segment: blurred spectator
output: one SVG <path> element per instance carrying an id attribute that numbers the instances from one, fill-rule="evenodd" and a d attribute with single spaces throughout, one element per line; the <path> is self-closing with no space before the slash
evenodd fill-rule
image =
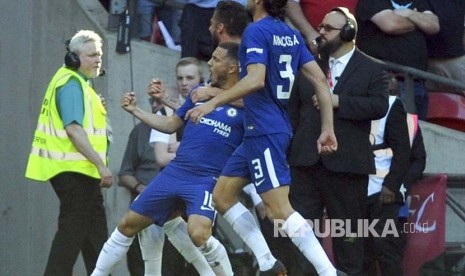
<path id="1" fill-rule="evenodd" d="M 210 21 L 213 16 L 214 10 L 219 0 L 187 0 L 187 3 L 184 7 L 180 23 L 181 33 L 181 57 L 195 57 L 204 61 L 208 61 L 210 58 L 212 53 L 213 47 L 211 35 L 209 31 Z M 246 0 L 239 0 L 235 1 L 245 5 Z"/>
<path id="2" fill-rule="evenodd" d="M 176 45 L 180 43 L 181 32 L 179 26 L 179 22 L 182 15 L 182 10 L 176 7 L 167 4 L 168 0 L 137 0 L 137 9 L 138 31 L 139 38 L 146 41 L 151 41 L 152 35 L 154 32 L 153 26 L 155 25 L 158 29 L 157 21 L 162 21 L 173 38 Z M 176 0 L 176 2 L 181 4 L 186 3 L 187 0 Z M 151 42 L 157 42 L 156 40 Z"/>
<path id="3" fill-rule="evenodd" d="M 134 127 L 129 136 L 119 173 L 119 185 L 128 189 L 131 194 L 131 203 L 139 195 L 159 171 L 159 167 L 156 163 L 152 147 L 149 144 L 149 140 L 151 128 L 143 123 L 139 123 Z M 144 276 L 144 263 L 139 245 L 139 240 L 135 239 L 127 253 L 127 265 L 131 276 Z M 164 107 L 152 98 L 150 98 L 152 113 L 155 113 Z"/>
<path id="4" fill-rule="evenodd" d="M 210 57 L 212 52 L 212 40 L 208 29 L 217 1 L 215 0 L 188 0 L 188 1 L 183 10 L 183 14 L 180 22 L 181 34 L 181 57 L 196 57 L 206 62 Z"/>
<path id="5" fill-rule="evenodd" d="M 286 15 L 294 26 L 301 32 L 305 39 L 307 44 L 311 46 L 313 40 L 317 38 L 319 34 L 316 27 L 321 23 L 324 17 L 332 8 L 340 6 L 348 8 L 350 12 L 354 13 L 357 2 L 357 0 L 328 0 L 324 1 L 318 0 L 289 0 Z"/>
<path id="6" fill-rule="evenodd" d="M 410 146 L 406 112 L 400 99 L 395 96 L 389 96 L 389 109 L 385 117 L 371 122 L 371 136 L 376 170 L 376 174 L 369 174 L 368 194 L 366 212 L 366 216 L 375 231 L 380 236 L 373 236 L 372 232 L 364 241 L 364 275 L 376 275 L 378 265 L 382 275 L 403 275 L 403 254 L 405 243 L 402 225 L 398 217 L 400 208 L 405 201 L 400 189 L 409 166 L 409 156 Z M 397 229 L 397 235 L 390 233 L 382 235 L 386 227 Z"/>
<path id="7" fill-rule="evenodd" d="M 456 26 L 462 26 L 465 16 L 465 1 L 461 0 L 450 0 L 438 1 L 428 0 L 433 12 L 438 16 L 440 27 L 440 31 L 436 35 L 428 36 L 427 41 L 429 61 L 429 71 L 436 74 L 459 81 L 465 81 L 465 51 L 463 43 L 464 33 L 461 28 Z M 441 91 L 454 90 L 456 89 L 432 82 L 427 82 L 427 89 L 435 91 Z"/>
<path id="8" fill-rule="evenodd" d="M 356 13 L 359 25 L 359 29 L 357 41 L 361 50 L 373 57 L 422 70 L 427 71 L 428 56 L 425 35 L 432 35 L 438 33 L 439 29 L 438 17 L 432 12 L 427 0 L 359 0 L 356 9 Z M 420 119 L 425 120 L 427 115 L 428 107 L 428 96 L 427 91 L 422 80 L 415 80 L 414 89 L 416 111 Z M 405 84 L 404 80 L 400 76 L 400 98 L 405 101 L 406 97 Z"/>

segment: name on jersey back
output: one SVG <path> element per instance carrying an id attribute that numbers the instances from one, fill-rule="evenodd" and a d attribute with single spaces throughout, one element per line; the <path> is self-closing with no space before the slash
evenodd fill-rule
<path id="1" fill-rule="evenodd" d="M 273 35 L 273 45 L 276 46 L 280 46 L 284 47 L 297 45 L 300 44 L 298 39 L 296 35 L 290 36 L 281 36 Z"/>

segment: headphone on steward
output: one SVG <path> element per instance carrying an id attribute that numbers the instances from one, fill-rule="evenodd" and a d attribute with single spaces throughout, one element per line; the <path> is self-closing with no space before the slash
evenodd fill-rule
<path id="1" fill-rule="evenodd" d="M 74 52 L 70 51 L 69 45 L 70 43 L 70 39 L 69 39 L 65 41 L 65 43 L 67 52 L 64 58 L 64 60 L 65 66 L 69 68 L 69 69 L 76 70 L 80 67 L 81 64 L 79 56 Z"/>
<path id="2" fill-rule="evenodd" d="M 332 11 L 336 11 L 342 13 L 346 18 L 346 24 L 341 28 L 340 33 L 340 39 L 343 41 L 347 42 L 351 41 L 355 38 L 356 34 L 356 27 L 350 20 L 351 17 L 354 17 L 349 15 L 351 14 L 350 13 L 348 9 L 344 7 L 337 7 L 330 10 Z"/>

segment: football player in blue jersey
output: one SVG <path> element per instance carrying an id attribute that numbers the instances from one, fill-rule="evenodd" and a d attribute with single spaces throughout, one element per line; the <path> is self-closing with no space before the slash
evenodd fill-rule
<path id="1" fill-rule="evenodd" d="M 242 140 L 243 134 L 243 110 L 227 104 L 218 107 L 211 113 L 203 118 L 196 124 L 183 119 L 187 111 L 200 103 L 193 103 L 189 96 L 183 105 L 171 116 L 162 116 L 143 111 L 136 106 L 136 97 L 134 92 L 128 92 L 121 98 L 121 107 L 151 127 L 166 133 L 172 133 L 185 124 L 183 136 L 175 157 L 152 181 L 134 202 L 100 252 L 96 267 L 92 275 L 108 275 L 116 264 L 125 254 L 137 233 L 153 223 L 162 226 L 168 219 L 176 204 L 176 199 L 184 200 L 186 204 L 186 212 L 188 217 L 187 230 L 191 239 L 212 266 L 216 275 L 234 275 L 224 246 L 210 234 L 216 211 L 212 205 L 212 192 L 217 179 L 229 157 Z M 211 72 L 211 85 L 227 90 L 239 80 L 238 51 L 239 45 L 235 43 L 222 43 L 217 48 L 208 64 Z"/>
<path id="2" fill-rule="evenodd" d="M 310 226 L 300 214 L 293 209 L 288 200 L 289 186 L 291 182 L 289 167 L 286 160 L 286 154 L 292 135 L 292 131 L 288 116 L 287 105 L 296 73 L 300 68 L 315 87 L 322 119 L 321 134 L 315 146 L 322 155 L 337 151 L 337 143 L 333 128 L 333 114 L 329 88 L 325 76 L 306 47 L 305 42 L 300 34 L 282 21 L 287 0 L 248 0 L 246 8 L 252 15 L 254 22 L 248 26 L 244 32 L 239 52 L 241 71 L 241 80 L 232 87 L 224 91 L 203 104 L 188 111 L 185 118 L 197 123 L 201 122 L 202 118 L 220 106 L 240 98 L 244 99 L 244 122 L 245 132 L 243 141 L 228 161 L 214 190 L 213 199 L 216 208 L 232 226 L 252 250 L 264 275 L 282 275 L 286 273 L 283 265 L 273 257 L 258 227 L 254 222 L 252 215 L 238 200 L 238 196 L 243 186 L 250 182 L 254 183 L 257 190 L 266 206 L 268 218 L 281 221 L 278 231 L 286 234 L 314 266 L 320 275 L 336 275 L 336 271 L 315 236 Z M 203 92 L 204 95 L 212 95 L 214 92 Z"/>

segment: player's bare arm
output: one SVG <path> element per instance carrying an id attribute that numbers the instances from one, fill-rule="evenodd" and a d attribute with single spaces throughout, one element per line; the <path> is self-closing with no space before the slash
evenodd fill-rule
<path id="1" fill-rule="evenodd" d="M 331 153 L 337 150 L 337 141 L 334 133 L 333 118 L 333 104 L 329 88 L 327 84 L 325 76 L 315 61 L 312 61 L 305 64 L 302 69 L 304 74 L 312 83 L 315 88 L 315 91 L 321 116 L 321 135 L 317 141 L 317 145 L 319 153 L 324 154 Z"/>
<path id="2" fill-rule="evenodd" d="M 122 97 L 120 102 L 120 106 L 125 110 L 149 126 L 159 131 L 170 134 L 175 132 L 184 124 L 183 120 L 175 114 L 171 116 L 163 116 L 151 113 L 143 110 L 138 107 L 135 92 L 126 92 Z"/>

